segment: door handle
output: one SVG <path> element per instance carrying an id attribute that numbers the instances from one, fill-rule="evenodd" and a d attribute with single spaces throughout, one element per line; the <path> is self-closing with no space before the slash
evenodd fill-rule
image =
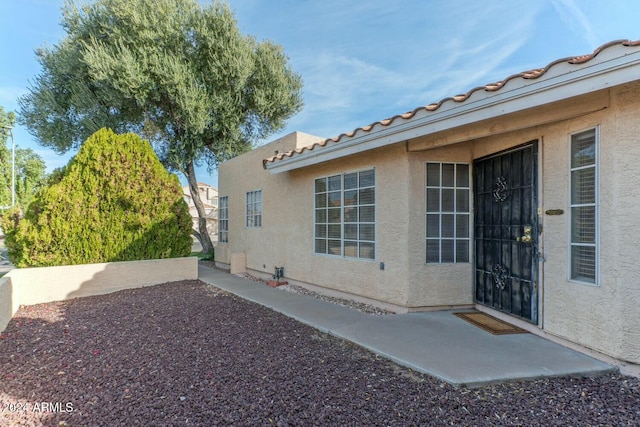
<path id="1" fill-rule="evenodd" d="M 530 243 L 532 240 L 532 227 L 530 226 L 524 226 L 523 228 L 524 234 L 521 236 L 515 237 L 518 242 L 526 243 Z"/>

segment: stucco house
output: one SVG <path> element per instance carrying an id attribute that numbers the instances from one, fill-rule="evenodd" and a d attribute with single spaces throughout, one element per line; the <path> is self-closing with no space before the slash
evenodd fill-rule
<path id="1" fill-rule="evenodd" d="M 197 185 L 200 198 L 204 206 L 207 223 L 207 229 L 213 243 L 217 240 L 218 234 L 218 190 L 214 187 L 206 183 L 198 182 Z M 187 202 L 189 208 L 189 212 L 192 218 L 193 226 L 194 230 L 199 231 L 198 226 L 199 216 L 190 192 L 189 186 L 182 187 L 184 200 Z"/>
<path id="2" fill-rule="evenodd" d="M 257 275 L 272 274 L 274 266 L 283 266 L 286 279 L 325 293 L 347 296 L 401 312 L 474 307 L 537 333 L 631 365 L 640 363 L 640 247 L 637 236 L 640 218 L 640 41 L 613 41 L 587 55 L 557 60 L 545 67 L 513 75 L 500 81 L 328 139 L 296 132 L 226 162 L 219 169 L 220 238 L 215 261 L 230 265 L 232 272 L 249 271 Z"/>

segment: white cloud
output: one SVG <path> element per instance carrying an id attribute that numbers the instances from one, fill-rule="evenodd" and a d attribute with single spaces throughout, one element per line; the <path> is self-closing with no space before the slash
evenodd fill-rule
<path id="1" fill-rule="evenodd" d="M 347 110 L 354 107 L 363 102 L 363 97 L 379 88 L 397 88 L 403 86 L 401 74 L 387 68 L 352 57 L 337 55 L 328 51 L 306 58 L 304 77 L 306 94 L 313 99 L 312 107 L 319 110 L 328 109 L 336 109 Z"/>
<path id="2" fill-rule="evenodd" d="M 536 21 L 540 8 L 531 7 L 524 11 L 515 8 L 503 10 L 498 6 L 487 4 L 481 11 L 475 10 L 465 15 L 457 14 L 455 19 L 472 20 L 473 24 L 463 26 L 454 36 L 443 43 L 425 63 L 424 69 L 420 73 L 416 72 L 411 78 L 421 83 L 417 87 L 419 91 L 405 94 L 401 99 L 405 102 L 416 101 L 415 107 L 439 101 L 443 98 L 467 92 L 477 86 L 501 80 L 516 72 L 523 71 L 511 62 L 512 57 L 535 35 Z M 500 32 L 494 29 L 500 27 Z"/>
<path id="3" fill-rule="evenodd" d="M 474 2 L 458 1 L 414 3 L 401 7 L 380 3 L 364 8 L 329 8 L 325 16 L 304 16 L 303 21 L 310 32 L 317 34 L 318 39 L 307 38 L 287 48 L 294 67 L 304 78 L 305 109 L 289 122 L 288 130 L 296 129 L 329 137 L 469 90 L 478 85 L 496 81 L 506 77 L 514 72 L 509 59 L 534 36 L 536 29 L 535 20 L 544 5 L 534 5 L 523 8 L 520 2 L 497 5 L 489 0 Z M 312 26 L 313 22 L 323 22 L 322 26 Z"/>
<path id="4" fill-rule="evenodd" d="M 582 37 L 584 37 L 591 47 L 595 48 L 599 46 L 603 43 L 596 34 L 590 21 L 575 0 L 551 0 L 552 5 L 560 17 L 563 23 L 576 34 Z"/>

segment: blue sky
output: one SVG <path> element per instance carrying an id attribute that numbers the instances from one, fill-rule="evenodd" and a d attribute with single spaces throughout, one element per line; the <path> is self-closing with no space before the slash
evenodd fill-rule
<path id="1" fill-rule="evenodd" d="M 544 66 L 555 59 L 589 53 L 606 42 L 618 39 L 640 39 L 640 3 L 636 0 L 534 0 L 529 2 L 505 0 L 406 0 L 402 2 L 375 0 L 229 0 L 241 30 L 261 40 L 268 39 L 282 45 L 290 59 L 290 65 L 304 78 L 304 110 L 289 120 L 287 128 L 268 141 L 296 130 L 325 137 L 330 137 L 456 94 L 463 93 L 476 86 L 500 80 L 514 73 Z M 59 25 L 62 0 L 0 0 L 0 105 L 10 111 L 17 111 L 17 98 L 26 92 L 29 83 L 40 70 L 33 51 L 36 47 L 54 44 L 65 35 Z M 74 153 L 61 156 L 38 145 L 25 128 L 16 128 L 14 134 L 16 145 L 32 148 L 42 156 L 50 170 L 65 164 Z M 217 175 L 210 176 L 202 167 L 198 172 L 199 181 L 217 185 Z"/>

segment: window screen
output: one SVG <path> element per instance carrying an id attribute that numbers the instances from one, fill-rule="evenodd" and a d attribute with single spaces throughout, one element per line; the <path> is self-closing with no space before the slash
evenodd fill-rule
<path id="1" fill-rule="evenodd" d="M 597 260 L 597 142 L 597 129 L 591 129 L 571 136 L 570 149 L 570 262 L 570 279 L 579 281 L 596 284 Z"/>
<path id="2" fill-rule="evenodd" d="M 219 234 L 219 242 L 228 242 L 229 221 L 228 218 L 228 196 L 224 196 L 219 198 Z"/>
<path id="3" fill-rule="evenodd" d="M 246 193 L 246 227 L 257 228 L 262 226 L 262 190 L 254 190 Z"/>

